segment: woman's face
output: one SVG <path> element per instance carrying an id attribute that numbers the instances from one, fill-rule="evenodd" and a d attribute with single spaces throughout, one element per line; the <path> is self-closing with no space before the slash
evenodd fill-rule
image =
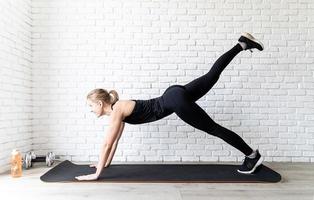
<path id="1" fill-rule="evenodd" d="M 96 113 L 94 114 L 98 117 L 102 116 L 103 112 L 102 103 L 101 101 L 92 101 L 89 99 L 87 99 L 87 103 L 90 107 L 91 108 L 91 112 Z"/>

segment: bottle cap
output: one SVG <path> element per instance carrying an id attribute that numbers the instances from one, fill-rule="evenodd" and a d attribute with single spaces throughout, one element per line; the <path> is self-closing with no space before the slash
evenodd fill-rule
<path id="1" fill-rule="evenodd" d="M 16 155 L 20 153 L 19 152 L 17 149 L 13 149 L 12 154 L 12 155 Z"/>

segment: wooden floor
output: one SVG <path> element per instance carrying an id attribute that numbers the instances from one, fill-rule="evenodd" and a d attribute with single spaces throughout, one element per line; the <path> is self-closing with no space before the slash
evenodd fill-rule
<path id="1" fill-rule="evenodd" d="M 282 175 L 282 181 L 279 183 L 193 183 L 112 183 L 96 182 L 88 183 L 84 182 L 74 183 L 47 183 L 40 181 L 39 177 L 49 169 L 41 164 L 37 163 L 32 169 L 23 171 L 23 176 L 19 178 L 12 178 L 8 173 L 0 174 L 0 199 L 16 199 L 23 200 L 27 199 L 62 200 L 100 199 L 119 200 L 169 200 L 187 200 L 230 199 L 234 200 L 253 199 L 257 199 L 266 200 L 270 199 L 281 200 L 314 200 L 314 164 L 308 163 L 262 163 L 276 171 Z"/>

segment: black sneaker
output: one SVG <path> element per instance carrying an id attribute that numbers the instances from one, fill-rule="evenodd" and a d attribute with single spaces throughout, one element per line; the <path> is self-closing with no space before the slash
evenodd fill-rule
<path id="1" fill-rule="evenodd" d="M 256 170 L 258 166 L 260 166 L 262 162 L 262 158 L 261 155 L 257 149 L 256 151 L 256 155 L 253 159 L 246 156 L 243 163 L 239 168 L 237 171 L 240 173 L 245 174 L 251 174 Z"/>
<path id="2" fill-rule="evenodd" d="M 254 38 L 251 34 L 244 32 L 238 40 L 239 42 L 243 42 L 246 43 L 247 46 L 246 47 L 244 50 L 245 50 L 249 49 L 252 53 L 252 51 L 251 49 L 255 48 L 261 51 L 264 49 L 262 42 L 261 42 Z"/>

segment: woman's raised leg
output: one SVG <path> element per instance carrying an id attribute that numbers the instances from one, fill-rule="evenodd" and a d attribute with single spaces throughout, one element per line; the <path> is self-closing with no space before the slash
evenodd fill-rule
<path id="1" fill-rule="evenodd" d="M 209 71 L 209 72 L 204 75 L 203 75 L 184 85 L 188 92 L 192 101 L 196 101 L 207 93 L 214 85 L 218 80 L 222 72 L 226 67 L 238 53 L 242 51 L 243 49 L 239 43 L 232 48 L 217 59 L 217 60 Z"/>
<path id="2" fill-rule="evenodd" d="M 250 50 L 251 52 L 251 49 L 255 48 L 261 51 L 264 49 L 263 44 L 252 36 L 251 34 L 247 33 L 243 33 L 239 39 L 239 43 L 232 48 L 217 59 L 217 60 L 209 71 L 209 72 L 202 76 L 193 80 L 190 82 L 184 85 L 188 92 L 192 101 L 196 101 L 207 93 L 214 85 L 218 80 L 221 73 L 237 54 L 243 50 Z"/>

